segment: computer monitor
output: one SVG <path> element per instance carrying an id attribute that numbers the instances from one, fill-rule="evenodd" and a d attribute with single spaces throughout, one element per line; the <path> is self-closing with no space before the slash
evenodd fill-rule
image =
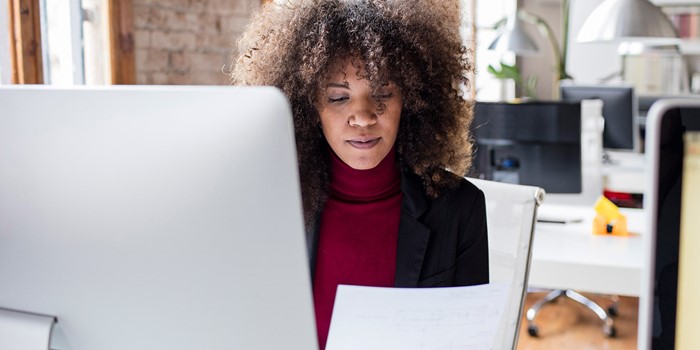
<path id="1" fill-rule="evenodd" d="M 627 86 L 593 86 L 563 85 L 560 87 L 562 101 L 578 102 L 585 100 L 599 99 L 603 101 L 603 116 L 604 120 L 603 141 L 603 149 L 618 150 L 637 151 L 640 149 L 639 144 L 639 127 L 636 121 L 637 109 L 637 102 L 635 96 L 633 87 Z"/>
<path id="2" fill-rule="evenodd" d="M 151 349 L 317 349 L 310 277 L 306 249 L 291 111 L 281 92 L 270 87 L 133 87 L 97 88 L 1 87 L 0 95 L 0 308 L 56 317 L 51 348 L 68 350 Z"/>
<path id="3" fill-rule="evenodd" d="M 557 102 L 505 103 L 476 102 L 472 130 L 476 147 L 474 163 L 468 176 L 502 182 L 543 187 L 547 193 L 580 193 L 582 188 L 581 143 L 581 110 L 580 103 Z"/>
<path id="4" fill-rule="evenodd" d="M 639 308 L 638 349 L 700 349 L 700 334 L 697 330 L 697 317 L 700 313 L 700 300 L 697 295 L 700 288 L 700 275 L 697 270 L 700 263 L 700 219 L 697 215 L 700 211 L 700 100 L 657 100 L 648 113 L 646 148 L 649 165 L 647 172 L 648 183 L 646 189 L 644 206 L 647 211 L 649 232 L 643 236 L 646 246 Z"/>

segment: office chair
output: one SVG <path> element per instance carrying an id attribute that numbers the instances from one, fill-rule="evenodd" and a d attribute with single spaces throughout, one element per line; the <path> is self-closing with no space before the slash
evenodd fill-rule
<path id="1" fill-rule="evenodd" d="M 581 104 L 582 130 L 582 192 L 578 194 L 548 194 L 548 203 L 593 206 L 595 202 L 603 192 L 602 161 L 603 157 L 602 136 L 604 121 L 602 114 L 602 100 L 582 100 Z M 603 333 L 609 337 L 615 337 L 616 333 L 612 317 L 617 315 L 619 299 L 615 294 L 611 296 L 612 304 L 608 306 L 607 312 L 599 305 L 588 298 L 573 290 L 565 290 L 559 289 L 552 291 L 527 310 L 526 315 L 528 322 L 528 334 L 535 337 L 539 335 L 539 329 L 534 322 L 535 317 L 544 306 L 565 297 L 579 303 L 596 314 L 603 322 Z"/>
<path id="2" fill-rule="evenodd" d="M 618 314 L 619 297 L 616 295 L 611 295 L 612 303 L 608 308 L 606 312 L 600 305 L 586 297 L 575 291 L 570 289 L 559 289 L 553 290 L 527 310 L 526 315 L 528 323 L 528 334 L 534 337 L 539 336 L 539 329 L 534 322 L 535 317 L 545 305 L 552 303 L 563 297 L 568 298 L 582 305 L 596 314 L 603 322 L 603 334 L 609 337 L 616 337 L 616 329 L 612 318 Z"/>
<path id="3" fill-rule="evenodd" d="M 484 192 L 486 200 L 487 221 L 489 245 L 489 265 L 491 282 L 506 282 L 510 284 L 511 290 L 501 323 L 496 334 L 494 349 L 515 349 L 517 343 L 528 279 L 531 256 L 531 249 L 537 209 L 544 199 L 545 194 L 544 190 L 538 187 L 509 184 L 471 178 L 466 178 Z"/>

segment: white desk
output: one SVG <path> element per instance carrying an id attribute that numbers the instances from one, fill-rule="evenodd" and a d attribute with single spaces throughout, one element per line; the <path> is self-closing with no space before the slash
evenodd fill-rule
<path id="1" fill-rule="evenodd" d="M 550 214 L 559 212 L 566 215 L 580 217 L 584 220 L 579 223 L 560 224 L 556 223 L 537 223 L 534 236 L 532 261 L 529 278 L 529 286 L 556 289 L 573 289 L 582 292 L 639 296 L 641 271 L 643 263 L 643 244 L 641 235 L 645 233 L 643 229 L 646 223 L 644 210 L 635 209 L 621 209 L 627 217 L 629 231 L 636 234 L 627 237 L 594 235 L 591 228 L 591 223 L 595 213 L 592 206 L 584 207 L 558 205 L 546 208 L 546 201 L 541 210 Z"/>

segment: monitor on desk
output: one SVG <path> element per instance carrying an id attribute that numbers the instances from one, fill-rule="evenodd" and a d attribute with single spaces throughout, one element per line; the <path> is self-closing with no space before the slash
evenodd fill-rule
<path id="1" fill-rule="evenodd" d="M 291 114 L 283 94 L 270 87 L 135 87 L 98 88 L 0 87 L 0 295 L 0 310 L 56 317 L 50 348 L 63 350 L 158 349 L 315 349 L 317 345 Z"/>
<path id="2" fill-rule="evenodd" d="M 700 265 L 700 221 L 697 214 L 700 210 L 700 100 L 675 100 L 671 99 L 655 102 L 648 114 L 646 149 L 651 165 L 648 169 L 648 181 L 644 205 L 648 211 L 648 223 L 649 231 L 646 237 L 646 249 L 640 296 L 638 338 L 639 349 L 700 349 L 700 335 L 697 331 L 697 318 L 700 313 L 700 300 L 697 295 L 700 290 L 700 275 L 697 270 Z"/>
<path id="3" fill-rule="evenodd" d="M 599 99 L 603 101 L 603 117 L 605 121 L 603 132 L 603 148 L 610 150 L 637 151 L 640 149 L 639 144 L 639 128 L 636 120 L 637 110 L 637 102 L 635 96 L 633 87 L 629 86 L 595 86 L 561 85 L 561 97 L 563 101 L 578 102 L 584 100 Z"/>
<path id="4" fill-rule="evenodd" d="M 468 176 L 495 181 L 542 187 L 548 193 L 580 193 L 582 189 L 581 136 L 581 110 L 580 103 L 555 102 L 536 102 L 520 104 L 477 102 L 475 107 L 472 128 L 476 146 L 474 163 Z"/>

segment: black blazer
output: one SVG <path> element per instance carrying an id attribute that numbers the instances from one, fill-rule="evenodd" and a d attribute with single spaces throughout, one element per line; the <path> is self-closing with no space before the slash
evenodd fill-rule
<path id="1" fill-rule="evenodd" d="M 411 173 L 402 173 L 401 186 L 403 196 L 399 227 L 395 281 L 395 287 L 417 287 L 462 286 L 489 283 L 488 248 L 485 203 L 483 192 L 463 178 L 458 188 L 435 199 L 431 199 L 425 195 L 422 183 L 419 177 Z M 319 232 L 318 219 L 315 228 L 307 233 L 312 280 L 314 271 Z"/>

